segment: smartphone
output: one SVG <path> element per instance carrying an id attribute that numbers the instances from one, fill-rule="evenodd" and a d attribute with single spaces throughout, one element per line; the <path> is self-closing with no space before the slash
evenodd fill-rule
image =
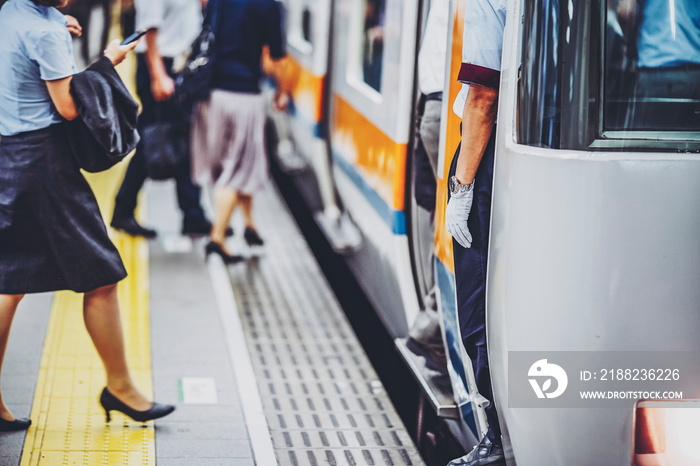
<path id="1" fill-rule="evenodd" d="M 121 45 L 127 45 L 139 39 L 148 32 L 146 31 L 148 30 L 138 30 L 128 37 L 121 42 Z"/>

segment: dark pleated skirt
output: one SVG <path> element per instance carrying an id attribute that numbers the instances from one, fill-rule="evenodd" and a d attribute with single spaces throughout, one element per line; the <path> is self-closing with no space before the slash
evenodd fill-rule
<path id="1" fill-rule="evenodd" d="M 46 129 L 0 138 L 0 294 L 19 294 L 63 290 L 85 292 L 120 281 L 127 275 L 118 251 L 109 237 L 92 190 L 74 162 L 63 125 L 54 125 Z"/>

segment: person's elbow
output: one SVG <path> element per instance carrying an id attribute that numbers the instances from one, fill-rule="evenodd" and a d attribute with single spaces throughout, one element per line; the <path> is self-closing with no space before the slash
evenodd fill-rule
<path id="1" fill-rule="evenodd" d="M 75 105 L 66 104 L 64 105 L 56 105 L 56 109 L 62 118 L 68 121 L 72 121 L 76 119 L 79 115 L 79 114 Z"/>
<path id="2" fill-rule="evenodd" d="M 53 81 L 46 81 L 47 87 L 51 100 L 60 116 L 69 121 L 75 120 L 79 115 L 76 104 L 70 92 L 70 88 L 72 77 L 73 76 Z"/>
<path id="3" fill-rule="evenodd" d="M 469 90 L 467 101 L 465 105 L 478 110 L 485 115 L 494 116 L 497 110 L 499 91 L 497 88 L 493 88 L 482 85 L 472 84 Z"/>

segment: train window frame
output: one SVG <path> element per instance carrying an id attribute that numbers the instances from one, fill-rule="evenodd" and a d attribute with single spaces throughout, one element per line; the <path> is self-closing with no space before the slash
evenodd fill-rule
<path id="1" fill-rule="evenodd" d="M 379 82 L 379 89 L 376 89 L 365 81 L 363 67 L 363 50 L 365 29 L 364 28 L 364 22 L 366 18 L 364 11 L 369 0 L 362 0 L 353 3 L 354 7 L 350 16 L 347 47 L 348 49 L 348 59 L 345 79 L 348 85 L 356 90 L 373 103 L 378 105 L 383 102 L 383 88 L 384 76 L 385 54 L 381 54 L 381 76 Z M 385 8 L 388 0 L 383 0 Z"/>
<path id="2" fill-rule="evenodd" d="M 518 143 L 538 147 L 569 150 L 695 152 L 700 151 L 700 132 L 674 131 L 604 130 L 605 111 L 606 31 L 606 0 L 597 0 L 593 2 L 565 0 L 557 6 L 559 15 L 549 18 L 548 22 L 560 22 L 550 30 L 542 30 L 538 13 L 556 5 L 554 0 L 521 1 L 522 25 L 518 52 L 521 58 L 516 101 L 516 123 Z M 545 103 L 547 80 L 543 75 L 551 75 L 554 104 L 547 107 Z M 550 145 L 544 142 L 547 123 L 554 126 L 549 139 Z M 553 58 L 544 55 L 548 46 L 557 51 L 557 56 Z M 544 44 L 536 40 L 546 33 L 552 42 Z M 575 81 L 572 76 L 588 76 L 585 80 Z M 545 119 L 544 115 L 553 113 L 559 116 Z M 555 65 L 547 67 L 551 60 Z"/>
<path id="3" fill-rule="evenodd" d="M 607 10 L 605 1 L 599 1 L 600 13 L 599 11 L 600 22 L 599 26 L 600 48 L 598 65 L 600 69 L 599 77 L 600 81 L 598 98 L 599 102 L 598 108 L 599 112 L 597 123 L 598 138 L 592 142 L 591 147 L 603 149 L 630 149 L 670 151 L 674 150 L 700 152 L 700 130 L 695 132 L 683 131 L 657 131 L 631 130 L 605 130 L 605 110 L 606 104 L 605 89 L 605 81 L 607 69 L 607 62 L 605 54 L 606 44 L 608 43 Z M 674 147 L 669 147 L 669 143 L 673 143 Z"/>
<path id="4" fill-rule="evenodd" d="M 304 37 L 304 11 L 310 11 L 310 5 L 308 0 L 292 0 L 287 2 L 288 8 L 288 29 L 287 39 L 288 45 L 292 46 L 298 52 L 303 55 L 309 56 L 313 54 L 315 48 L 313 43 Z M 312 31 L 310 36 L 314 37 Z"/>

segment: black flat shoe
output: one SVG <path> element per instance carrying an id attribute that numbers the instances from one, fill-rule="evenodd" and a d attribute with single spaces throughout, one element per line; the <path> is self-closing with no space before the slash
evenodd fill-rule
<path id="1" fill-rule="evenodd" d="M 105 411 L 106 417 L 106 423 L 111 421 L 110 411 L 118 411 L 128 416 L 138 422 L 145 422 L 163 417 L 171 413 L 175 410 L 175 406 L 171 405 L 165 405 L 154 402 L 149 410 L 139 411 L 131 408 L 117 398 L 105 387 L 100 397 L 100 403 Z"/>
<path id="2" fill-rule="evenodd" d="M 255 229 L 246 226 L 244 233 L 244 238 L 248 246 L 260 246 L 264 245 L 264 242 Z"/>
<path id="3" fill-rule="evenodd" d="M 222 259 L 225 264 L 233 264 L 244 261 L 246 259 L 242 256 L 238 255 L 231 255 L 226 252 L 222 247 L 222 246 L 215 242 L 209 241 L 205 247 L 205 255 L 213 254 L 218 254 Z"/>
<path id="4" fill-rule="evenodd" d="M 17 419 L 10 421 L 0 418 L 0 432 L 8 432 L 26 430 L 31 426 L 31 420 L 27 418 L 21 419 Z"/>
<path id="5" fill-rule="evenodd" d="M 155 230 L 144 227 L 138 223 L 134 217 L 114 217 L 112 220 L 110 225 L 115 229 L 126 233 L 132 236 L 139 236 L 151 239 L 156 237 L 157 233 Z"/>

